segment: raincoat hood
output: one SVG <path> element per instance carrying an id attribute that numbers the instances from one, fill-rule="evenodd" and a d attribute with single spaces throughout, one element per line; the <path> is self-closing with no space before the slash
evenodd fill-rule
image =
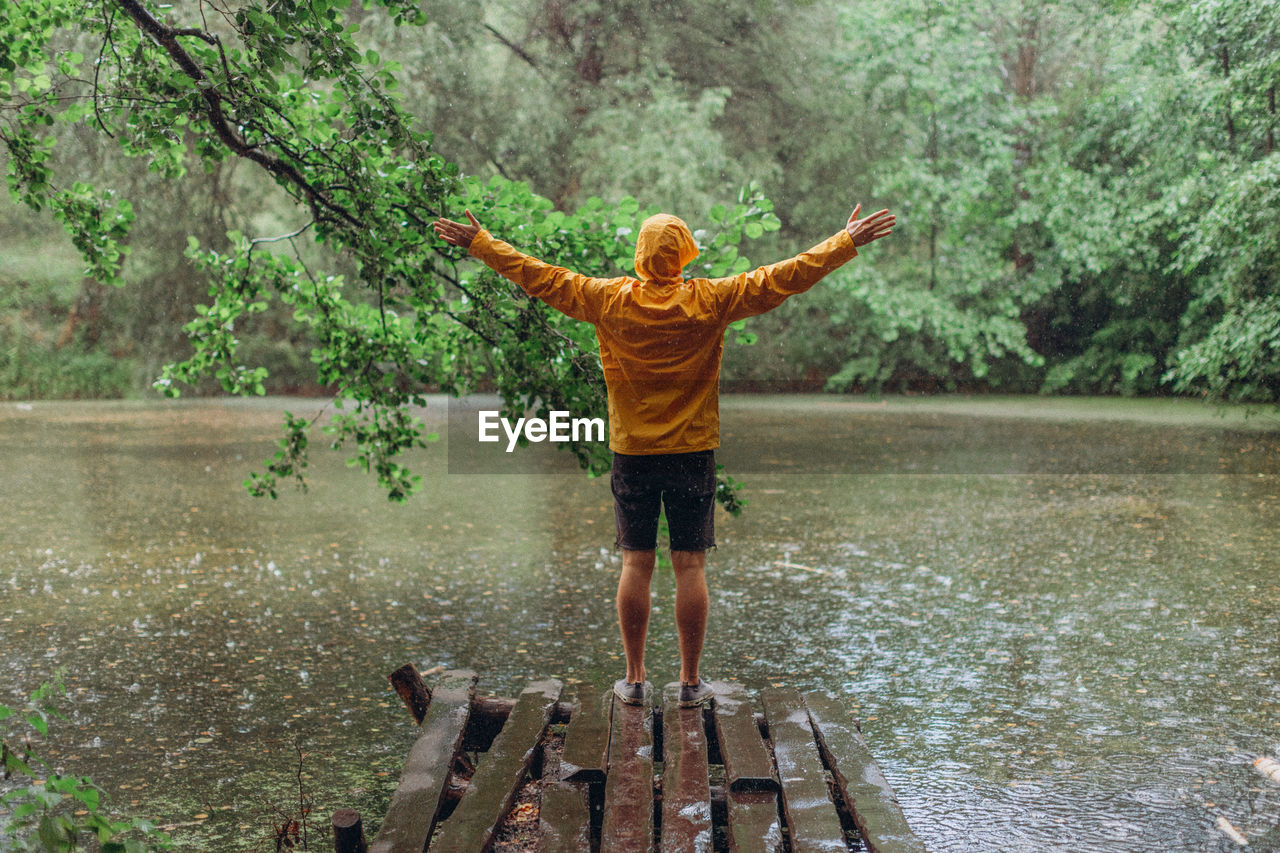
<path id="1" fill-rule="evenodd" d="M 679 280 L 684 266 L 696 258 L 699 252 L 691 232 L 684 221 L 670 214 L 658 214 L 648 218 L 642 223 L 635 250 L 635 267 L 638 277 L 644 280 L 667 283 Z"/>

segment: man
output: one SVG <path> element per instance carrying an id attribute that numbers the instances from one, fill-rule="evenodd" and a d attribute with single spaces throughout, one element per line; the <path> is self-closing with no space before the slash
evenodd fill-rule
<path id="1" fill-rule="evenodd" d="M 841 231 L 806 252 L 782 262 L 723 279 L 684 279 L 682 271 L 700 252 L 685 222 L 665 213 L 648 218 L 641 227 L 635 251 L 636 277 L 592 278 L 544 263 L 492 237 L 467 210 L 467 224 L 439 218 L 433 228 L 445 242 L 468 249 L 470 254 L 529 293 L 571 317 L 595 325 L 607 388 L 617 533 L 624 559 L 616 601 L 627 672 L 613 689 L 625 704 L 642 704 L 648 691 L 644 659 L 660 505 L 665 505 L 676 585 L 675 610 L 681 661 L 680 707 L 700 706 L 713 692 L 698 674 L 708 612 L 705 554 L 714 544 L 715 448 L 719 446 L 718 385 L 724 332 L 729 323 L 770 310 L 856 256 L 858 247 L 890 234 L 896 219 L 885 209 L 860 220 L 858 204 Z"/>

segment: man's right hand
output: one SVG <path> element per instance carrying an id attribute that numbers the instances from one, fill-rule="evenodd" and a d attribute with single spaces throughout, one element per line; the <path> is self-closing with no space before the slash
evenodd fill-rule
<path id="1" fill-rule="evenodd" d="M 482 228 L 480 224 L 470 211 L 466 209 L 465 214 L 470 223 L 462 223 L 443 218 L 437 219 L 433 224 L 433 228 L 439 237 L 452 245 L 468 249 L 475 237 Z"/>
<path id="2" fill-rule="evenodd" d="M 847 231 L 853 240 L 855 246 L 860 247 L 890 234 L 895 223 L 895 217 L 886 209 L 881 210 L 862 219 L 858 218 L 861 208 L 860 202 L 853 211 L 846 226 Z"/>

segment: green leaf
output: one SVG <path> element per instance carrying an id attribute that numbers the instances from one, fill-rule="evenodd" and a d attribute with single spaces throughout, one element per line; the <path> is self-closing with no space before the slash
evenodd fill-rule
<path id="1" fill-rule="evenodd" d="M 26 722 L 32 727 L 38 731 L 41 736 L 47 736 L 48 730 L 48 723 L 44 716 L 39 713 L 33 712 L 26 715 Z"/>

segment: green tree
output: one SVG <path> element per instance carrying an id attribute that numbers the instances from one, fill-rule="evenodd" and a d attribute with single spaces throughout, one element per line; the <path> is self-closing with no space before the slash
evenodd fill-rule
<path id="1" fill-rule="evenodd" d="M 1137 5 L 1105 19 L 1111 39 L 1108 75 L 1095 77 L 1083 89 L 1090 97 L 1068 107 L 1048 143 L 1055 154 L 1035 176 L 1036 193 L 1048 200 L 1046 222 L 1064 279 L 1032 313 L 1032 338 L 1052 363 L 1044 389 L 1136 393 L 1164 391 L 1199 392 L 1215 399 L 1266 401 L 1277 400 L 1277 341 L 1280 337 L 1274 306 L 1280 236 L 1271 210 L 1280 191 L 1272 134 L 1276 119 L 1269 105 L 1269 88 L 1280 76 L 1276 21 L 1252 4 L 1196 1 Z"/>
<path id="2" fill-rule="evenodd" d="M 1201 207 L 1182 221 L 1185 236 L 1175 259 L 1181 274 L 1196 276 L 1197 287 L 1184 322 L 1182 345 L 1166 376 L 1179 391 L 1199 391 L 1221 400 L 1280 402 L 1280 225 L 1274 213 L 1280 203 L 1280 157 L 1275 141 L 1277 126 L 1276 88 L 1280 81 L 1280 23 L 1271 4 L 1197 0 L 1186 5 L 1173 32 L 1188 45 L 1201 79 L 1210 85 L 1186 93 L 1190 101 L 1199 95 L 1203 115 L 1218 117 L 1218 133 L 1210 135 L 1201 163 L 1215 167 L 1202 185 Z"/>
<path id="3" fill-rule="evenodd" d="M 402 453 L 429 440 L 413 411 L 430 387 L 460 394 L 486 381 L 498 388 L 509 411 L 562 409 L 594 415 L 603 412 L 603 386 L 591 331 L 550 311 L 440 242 L 429 227 L 435 216 L 469 206 L 503 237 L 543 257 L 594 274 L 616 274 L 629 268 L 637 222 L 651 211 L 630 198 L 609 206 L 595 197 L 570 216 L 517 182 L 461 180 L 458 167 L 434 151 L 430 133 L 415 130 L 397 98 L 396 66 L 356 41 L 361 17 L 340 0 L 250 2 L 233 9 L 210 3 L 172 12 L 190 19 L 163 22 L 140 0 L 114 0 L 85 7 L 69 0 L 0 6 L 0 89 L 11 192 L 37 211 L 47 206 L 64 225 L 97 281 L 119 285 L 135 209 L 114 190 L 63 177 L 51 157 L 57 123 L 89 124 L 168 181 L 185 182 L 190 166 L 244 161 L 263 171 L 299 211 L 292 228 L 276 236 L 252 238 L 232 231 L 225 247 L 208 248 L 189 235 L 186 255 L 208 280 L 210 303 L 197 306 L 186 331 L 195 349 L 190 358 L 168 367 L 156 385 L 169 393 L 212 374 L 229 394 L 264 394 L 267 369 L 245 357 L 241 340 L 276 305 L 284 304 L 308 331 L 317 382 L 334 390 L 338 411 L 326 427 L 334 447 L 347 446 L 356 463 L 375 473 L 393 500 L 404 499 L 418 482 L 400 461 Z M 727 271 L 745 266 L 735 247 L 743 234 L 777 226 L 767 203 L 750 193 L 724 213 L 707 239 L 706 270 Z M 251 483 L 257 493 L 274 494 L 281 477 L 303 477 L 311 422 L 289 415 L 280 452 Z M 372 6 L 396 26 L 426 24 L 425 14 L 409 0 L 385 0 Z M 601 446 L 572 446 L 582 464 L 599 469 L 607 464 Z M 59 47 L 87 37 L 99 40 L 95 60 Z M 304 237 L 326 249 L 317 256 L 303 252 Z"/>
<path id="4" fill-rule="evenodd" d="M 845 12 L 843 23 L 847 41 L 836 61 L 849 94 L 837 109 L 880 118 L 880 126 L 867 140 L 877 158 L 869 166 L 876 196 L 892 200 L 903 232 L 871 265 L 859 265 L 834 276 L 824 309 L 831 318 L 830 338 L 843 343 L 840 364 L 827 383 L 834 388 L 950 387 L 986 380 L 993 364 L 1006 360 L 1035 365 L 1039 356 L 1027 346 L 1020 314 L 1056 282 L 1051 266 L 1034 263 L 1039 217 L 1023 186 L 1043 105 L 1040 96 L 1045 86 L 1034 60 L 1043 38 L 1032 5 L 999 3 L 994 29 L 992 10 L 913 1 Z"/>
<path id="5" fill-rule="evenodd" d="M 607 274 L 627 269 L 634 218 L 654 206 L 684 214 L 712 250 L 706 268 L 731 269 L 746 239 L 754 256 L 781 257 L 832 231 L 854 201 L 893 207 L 900 220 L 894 241 L 733 336 L 764 347 L 726 349 L 725 379 L 795 380 L 838 389 L 1004 388 L 1079 393 L 1196 393 L 1237 400 L 1275 400 L 1276 168 L 1277 17 L 1271 5 L 1225 0 L 993 0 L 977 6 L 908 0 L 856 8 L 826 0 L 623 2 L 504 0 L 463 17 L 441 2 L 195 4 L 166 10 L 137 2 L 36 0 L 0 10 L 0 148 L 15 196 L 63 222 L 88 263 L 86 278 L 45 275 L 9 291 L 0 307 L 0 383 L 84 394 L 98 381 L 119 389 L 163 360 L 185 359 L 165 376 L 170 384 L 243 391 L 329 388 L 346 406 L 328 428 L 400 496 L 413 482 L 392 460 L 422 438 L 410 413 L 422 390 L 501 387 L 511 409 L 552 400 L 592 412 L 602 399 L 592 337 L 444 250 L 424 226 L 437 214 L 470 203 L 497 232 L 552 260 Z M 298 470 L 305 420 L 296 419 L 263 491 Z M 210 301 L 184 334 L 190 305 Z M 741 203 L 718 206 L 748 186 Z"/>

